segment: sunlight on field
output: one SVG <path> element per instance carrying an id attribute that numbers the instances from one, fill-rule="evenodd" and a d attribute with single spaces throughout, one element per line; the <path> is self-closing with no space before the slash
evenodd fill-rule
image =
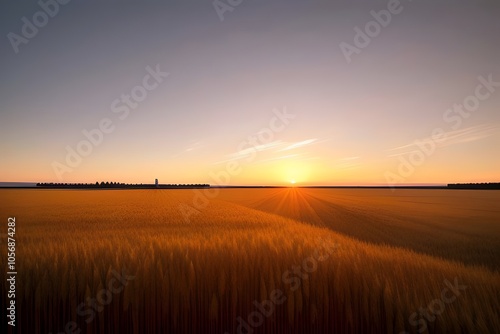
<path id="1" fill-rule="evenodd" d="M 84 332 L 118 330 L 122 333 L 238 333 L 239 317 L 250 324 L 249 316 L 257 309 L 255 304 L 271 300 L 274 291 L 282 291 L 281 303 L 275 305 L 259 326 L 251 327 L 256 333 L 397 332 L 404 330 L 416 334 L 418 327 L 408 321 L 412 314 L 440 296 L 447 283 L 456 280 L 468 287 L 433 320 L 427 322 L 429 332 L 493 332 L 500 327 L 497 313 L 500 308 L 500 274 L 492 268 L 498 267 L 496 236 L 499 231 L 492 213 L 478 212 L 481 218 L 472 227 L 451 213 L 448 220 L 432 221 L 431 216 L 444 217 L 445 210 L 440 207 L 405 218 L 406 204 L 383 197 L 362 198 L 354 193 L 340 194 L 336 190 L 278 189 L 222 190 L 220 195 L 186 222 L 178 208 L 180 204 L 192 205 L 193 190 L 35 190 L 0 190 L 1 212 L 17 217 L 18 279 L 23 284 L 18 297 L 19 331 L 33 333 L 62 332 L 69 321 L 75 321 Z M 79 304 L 97 295 L 111 278 L 113 269 L 136 277 L 88 323 L 78 310 Z M 443 251 L 440 246 L 456 244 L 453 250 Z M 0 257 L 0 266 L 5 267 L 5 257 Z M 483 255 L 487 260 L 473 263 Z M 454 218 L 457 226 L 448 226 Z M 477 238 L 484 238 L 484 248 Z"/>
<path id="2" fill-rule="evenodd" d="M 279 188 L 277 189 L 227 189 L 218 198 L 235 203 L 317 226 L 324 227 L 359 240 L 377 244 L 383 244 L 407 248 L 415 251 L 462 262 L 471 265 L 483 265 L 500 271 L 500 191 L 485 191 L 415 190 L 399 189 L 393 192 L 389 189 L 333 189 Z"/>

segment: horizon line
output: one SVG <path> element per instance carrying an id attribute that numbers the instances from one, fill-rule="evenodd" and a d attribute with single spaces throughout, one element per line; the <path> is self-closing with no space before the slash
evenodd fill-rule
<path id="1" fill-rule="evenodd" d="M 500 185 L 500 182 L 478 182 L 456 183 L 413 183 L 393 185 L 383 184 L 296 184 L 258 184 L 244 185 L 240 184 L 230 185 L 232 184 L 224 185 L 204 183 L 170 183 L 166 184 L 142 183 L 116 183 L 94 188 L 95 183 L 87 183 L 67 182 L 63 183 L 45 182 L 16 182 L 9 181 L 5 182 L 0 182 L 0 188 L 26 188 L 37 189 L 70 188 L 85 189 L 85 185 L 90 189 L 102 188 L 123 189 L 138 187 L 155 188 L 168 188 L 172 189 L 186 187 L 191 187 L 200 186 L 214 188 L 373 188 L 380 189 L 411 188 L 416 189 L 420 188 L 435 189 L 453 189 L 453 186 L 487 186 Z M 44 184 L 47 186 L 40 186 L 36 184 Z"/>

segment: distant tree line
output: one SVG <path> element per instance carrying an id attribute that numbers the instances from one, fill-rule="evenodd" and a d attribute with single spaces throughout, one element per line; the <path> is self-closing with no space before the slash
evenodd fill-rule
<path id="1" fill-rule="evenodd" d="M 457 183 L 455 184 L 448 184 L 448 188 L 457 189 L 486 189 L 484 190 L 491 189 L 500 189 L 500 183 Z"/>
<path id="2" fill-rule="evenodd" d="M 103 188 L 122 187 L 127 185 L 123 183 L 113 182 L 106 181 L 108 182 L 101 181 L 103 182 L 87 183 L 37 183 L 36 185 L 37 187 L 58 188 Z"/>
<path id="3" fill-rule="evenodd" d="M 108 182 L 100 181 L 102 182 L 88 183 L 37 183 L 36 186 L 46 188 L 76 188 L 80 189 L 99 188 L 159 188 L 167 189 L 178 188 L 208 188 L 211 186 L 208 184 L 160 184 L 157 186 L 154 184 L 131 184 L 115 182 Z"/>

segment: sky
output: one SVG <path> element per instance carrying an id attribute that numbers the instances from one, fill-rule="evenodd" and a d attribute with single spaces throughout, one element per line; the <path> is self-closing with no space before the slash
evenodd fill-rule
<path id="1" fill-rule="evenodd" d="M 0 155 L 0 182 L 85 182 L 108 181 L 132 183 L 188 183 L 248 185 L 372 185 L 437 184 L 460 182 L 500 182 L 500 5 L 494 1 L 263 1 L 259 0 L 183 1 L 125 1 L 115 2 L 45 0 L 2 3 L 0 13 Z"/>

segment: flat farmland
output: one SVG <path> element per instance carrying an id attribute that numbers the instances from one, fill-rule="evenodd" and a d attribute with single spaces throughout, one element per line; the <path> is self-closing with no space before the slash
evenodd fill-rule
<path id="1" fill-rule="evenodd" d="M 357 189 L 285 188 L 270 189 L 226 190 L 222 192 L 220 198 L 252 208 L 276 214 L 309 224 L 324 227 L 362 241 L 405 248 L 435 256 L 458 261 L 471 265 L 482 265 L 498 271 L 500 267 L 500 191 L 478 190 L 404 189 Z"/>
<path id="2" fill-rule="evenodd" d="M 499 254 L 500 226 L 499 191 L 491 191 L 345 189 L 275 188 L 271 189 L 223 189 L 202 207 L 194 207 L 187 220 L 185 211 L 204 190 L 48 190 L 0 189 L 0 212 L 6 217 L 16 217 L 17 331 L 24 333 L 109 333 L 401 333 L 494 333 L 499 329 L 500 291 Z M 0 259 L 1 268 L 8 267 L 5 253 Z M 1 295 L 7 294 L 7 285 L 1 285 Z M 6 235 L 6 228 L 2 228 L 2 245 Z"/>

